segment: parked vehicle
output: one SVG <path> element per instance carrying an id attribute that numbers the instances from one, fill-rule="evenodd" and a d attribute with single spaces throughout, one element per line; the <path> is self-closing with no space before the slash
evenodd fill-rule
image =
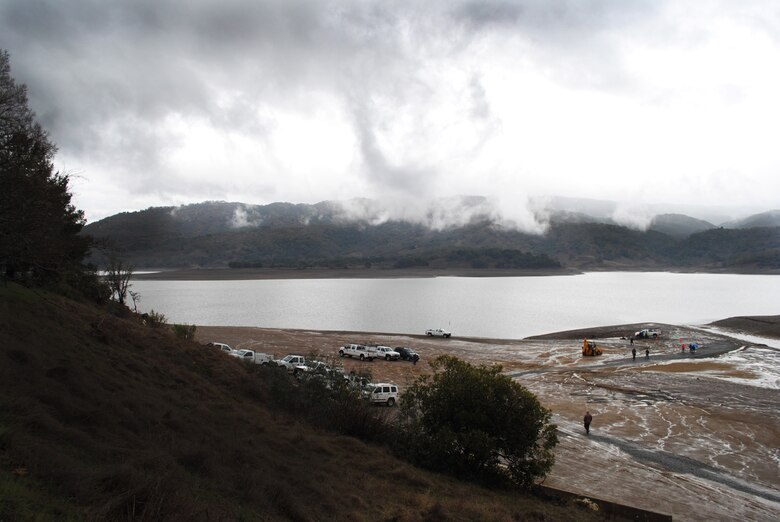
<path id="1" fill-rule="evenodd" d="M 661 335 L 661 331 L 658 329 L 643 329 L 634 333 L 634 337 L 638 339 L 646 339 L 650 338 L 655 339 L 659 338 Z"/>
<path id="2" fill-rule="evenodd" d="M 273 356 L 268 354 L 263 353 L 248 349 L 241 349 L 228 354 L 234 357 L 239 358 L 244 361 L 256 364 L 267 364 L 273 361 Z"/>
<path id="3" fill-rule="evenodd" d="M 302 367 L 298 367 L 293 370 L 293 374 L 300 379 L 304 378 L 309 379 L 319 379 L 326 383 L 331 379 L 334 372 L 327 364 L 321 361 L 309 361 Z"/>
<path id="4" fill-rule="evenodd" d="M 310 371 L 314 373 L 326 373 L 331 371 L 331 368 L 325 362 L 319 361 L 313 361 L 307 365 Z"/>
<path id="5" fill-rule="evenodd" d="M 349 384 L 354 388 L 360 389 L 361 393 L 365 391 L 368 386 L 371 386 L 370 380 L 368 377 L 354 373 L 353 371 L 348 374 L 344 374 L 344 377 Z"/>
<path id="6" fill-rule="evenodd" d="M 385 404 L 391 408 L 397 401 L 398 397 L 398 389 L 395 384 L 385 383 L 369 384 L 364 391 L 364 396 L 371 402 L 377 404 Z"/>
<path id="7" fill-rule="evenodd" d="M 227 353 L 231 353 L 234 351 L 228 344 L 216 342 L 209 342 L 206 346 L 212 347 L 218 349 Z"/>
<path id="8" fill-rule="evenodd" d="M 438 328 L 436 329 L 430 329 L 426 330 L 426 335 L 432 337 L 436 336 L 437 337 L 442 337 L 447 338 L 451 337 L 451 332 Z"/>
<path id="9" fill-rule="evenodd" d="M 322 381 L 328 389 L 331 389 L 332 383 L 338 379 L 344 379 L 342 368 L 333 368 L 326 363 L 321 361 L 309 361 L 305 366 L 306 370 L 300 369 L 293 374 L 300 378 L 315 379 Z"/>
<path id="10" fill-rule="evenodd" d="M 347 344 L 339 349 L 339 355 L 342 357 L 358 358 L 361 360 L 367 360 L 371 361 L 378 356 L 375 347 L 370 347 L 358 344 Z"/>
<path id="11" fill-rule="evenodd" d="M 295 373 L 304 372 L 309 370 L 304 357 L 299 355 L 294 355 L 290 354 L 292 355 L 287 355 L 280 360 L 276 361 L 277 365 L 284 367 L 290 372 Z"/>
<path id="12" fill-rule="evenodd" d="M 327 363 L 322 361 L 311 361 L 306 364 L 309 374 L 316 374 L 330 377 L 337 376 L 342 379 L 345 378 L 343 368 L 339 365 L 334 367 Z"/>
<path id="13" fill-rule="evenodd" d="M 382 358 L 388 361 L 393 360 L 400 360 L 400 353 L 399 353 L 388 346 L 378 345 L 380 346 L 376 346 L 377 357 Z"/>
<path id="14" fill-rule="evenodd" d="M 396 347 L 395 349 L 400 355 L 401 359 L 413 362 L 419 361 L 420 357 L 415 351 L 410 348 L 406 347 Z"/>

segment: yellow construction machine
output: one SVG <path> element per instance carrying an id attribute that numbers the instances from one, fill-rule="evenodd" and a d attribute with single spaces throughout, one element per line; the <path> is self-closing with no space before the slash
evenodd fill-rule
<path id="1" fill-rule="evenodd" d="M 595 342 L 585 339 L 583 340 L 582 355 L 585 356 L 599 356 L 603 354 L 602 349 L 596 346 Z"/>

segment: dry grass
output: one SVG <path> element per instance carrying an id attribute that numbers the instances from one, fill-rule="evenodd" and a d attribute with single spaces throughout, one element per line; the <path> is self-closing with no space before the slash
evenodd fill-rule
<path id="1" fill-rule="evenodd" d="M 316 429 L 296 415 L 273 407 L 268 383 L 274 380 L 266 370 L 248 366 L 198 344 L 177 339 L 169 330 L 148 328 L 131 317 L 120 317 L 48 294 L 38 294 L 13 286 L 0 289 L 0 519 L 190 520 L 591 520 L 595 515 L 572 505 L 560 506 L 531 496 L 488 490 L 420 470 L 392 457 L 384 448 Z M 11 473 L 24 468 L 24 476 Z"/>

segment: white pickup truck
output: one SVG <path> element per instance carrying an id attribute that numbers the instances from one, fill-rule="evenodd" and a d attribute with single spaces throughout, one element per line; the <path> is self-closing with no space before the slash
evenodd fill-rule
<path id="1" fill-rule="evenodd" d="M 373 361 L 373 359 L 379 356 L 376 351 L 375 347 L 371 347 L 357 344 L 347 344 L 339 349 L 339 355 L 342 357 L 358 358 L 361 360 L 366 360 Z"/>
<path id="2" fill-rule="evenodd" d="M 230 354 L 234 351 L 228 344 L 217 342 L 208 342 L 207 346 L 215 348 L 226 353 Z"/>
<path id="3" fill-rule="evenodd" d="M 447 338 L 451 337 L 451 332 L 438 328 L 436 329 L 430 329 L 426 330 L 426 335 L 430 337 L 442 337 Z"/>
<path id="4" fill-rule="evenodd" d="M 267 364 L 273 361 L 273 356 L 263 353 L 248 349 L 241 349 L 230 353 L 229 355 L 240 359 L 244 361 L 256 364 Z"/>
<path id="5" fill-rule="evenodd" d="M 653 328 L 649 328 L 647 329 L 643 329 L 634 333 L 633 337 L 639 339 L 658 339 L 661 335 L 661 330 Z"/>
<path id="6" fill-rule="evenodd" d="M 309 368 L 304 357 L 299 355 L 292 355 L 287 355 L 280 360 L 275 361 L 277 365 L 284 367 L 290 372 L 296 373 L 309 371 Z"/>
<path id="7" fill-rule="evenodd" d="M 391 347 L 379 345 L 380 346 L 376 346 L 376 350 L 378 358 L 383 358 L 388 361 L 393 360 L 400 360 L 400 353 L 392 349 Z"/>

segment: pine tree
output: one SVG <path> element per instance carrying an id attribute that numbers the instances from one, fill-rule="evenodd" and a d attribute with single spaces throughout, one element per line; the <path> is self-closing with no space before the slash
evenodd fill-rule
<path id="1" fill-rule="evenodd" d="M 10 73 L 10 59 L 7 51 L 0 50 L 0 268 L 8 278 L 20 272 L 31 273 L 36 280 L 60 279 L 69 271 L 81 269 L 83 260 L 89 250 L 91 239 L 78 235 L 85 223 L 83 211 L 76 209 L 71 202 L 72 196 L 69 190 L 69 175 L 54 171 L 53 158 L 57 148 L 50 141 L 46 132 L 35 120 L 35 115 L 28 105 L 26 85 L 15 82 Z"/>

